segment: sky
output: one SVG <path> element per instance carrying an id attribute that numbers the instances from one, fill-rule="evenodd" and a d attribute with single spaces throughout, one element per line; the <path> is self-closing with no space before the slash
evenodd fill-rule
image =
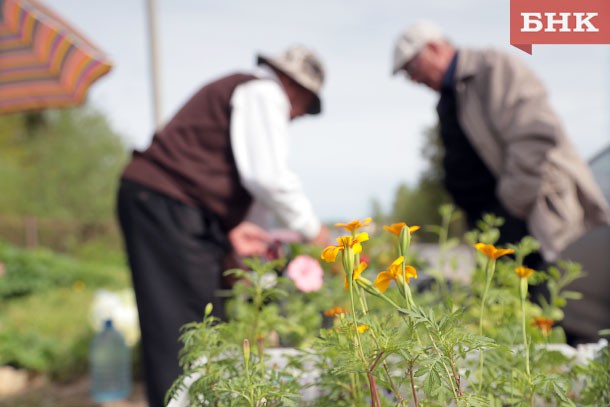
<path id="1" fill-rule="evenodd" d="M 436 123 L 435 106 L 438 96 L 424 87 L 390 75 L 393 44 L 398 35 L 407 25 L 422 19 L 433 20 L 441 26 L 450 40 L 459 47 L 500 49 L 518 56 L 536 72 L 548 89 L 551 100 L 580 156 L 587 160 L 610 141 L 610 45 L 534 45 L 533 56 L 509 46 L 509 1 L 469 0 L 440 1 L 382 0 L 310 0 L 306 1 L 266 0 L 156 0 L 162 119 L 167 120 L 202 84 L 228 73 L 252 69 L 257 53 L 277 54 L 290 45 L 304 45 L 314 49 L 324 62 L 327 78 L 322 94 L 324 113 L 318 116 L 299 119 L 291 124 L 289 137 L 291 167 L 298 175 L 319 216 L 325 221 L 342 221 L 370 216 L 373 198 L 386 210 L 390 209 L 397 187 L 404 183 L 414 185 L 427 165 L 421 154 L 424 131 Z M 128 148 L 145 148 L 151 140 L 154 127 L 146 0 L 85 1 L 81 0 L 42 0 L 75 26 L 110 57 L 114 64 L 113 71 L 93 84 L 88 97 L 89 102 L 105 113 L 114 129 L 121 134 Z"/>

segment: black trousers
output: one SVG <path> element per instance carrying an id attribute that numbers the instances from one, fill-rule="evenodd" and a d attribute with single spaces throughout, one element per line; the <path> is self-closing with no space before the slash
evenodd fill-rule
<path id="1" fill-rule="evenodd" d="M 223 316 L 223 301 L 215 295 L 221 285 L 222 271 L 222 260 L 228 248 L 227 238 L 215 216 L 201 209 L 188 206 L 169 197 L 132 182 L 122 180 L 118 195 L 118 215 L 128 256 L 137 303 L 142 336 L 141 341 L 144 372 L 150 407 L 164 406 L 164 395 L 181 373 L 178 361 L 178 354 L 182 346 L 179 340 L 180 329 L 185 323 L 202 320 L 206 303 L 213 302 L 215 315 Z"/>

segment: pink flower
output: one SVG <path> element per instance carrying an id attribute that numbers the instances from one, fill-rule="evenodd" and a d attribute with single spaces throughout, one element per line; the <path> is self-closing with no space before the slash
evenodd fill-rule
<path id="1" fill-rule="evenodd" d="M 304 292 L 311 292 L 319 290 L 322 286 L 323 282 L 323 270 L 317 260 L 307 255 L 299 255 L 290 262 L 287 267 L 287 275 L 295 284 L 298 289 Z"/>

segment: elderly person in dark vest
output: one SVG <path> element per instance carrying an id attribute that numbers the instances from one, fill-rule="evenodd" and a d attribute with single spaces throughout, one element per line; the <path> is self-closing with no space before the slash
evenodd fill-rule
<path id="1" fill-rule="evenodd" d="M 315 54 L 304 47 L 294 47 L 277 56 L 258 55 L 258 69 L 252 72 L 231 74 L 209 83 L 196 92 L 165 126 L 156 133 L 148 150 L 134 153 L 122 176 L 118 199 L 118 212 L 131 269 L 139 313 L 146 384 L 151 407 L 162 406 L 164 395 L 180 372 L 178 361 L 180 327 L 189 322 L 201 320 L 206 303 L 213 303 L 215 316 L 223 318 L 223 301 L 215 295 L 221 284 L 223 258 L 231 249 L 241 255 L 260 255 L 267 247 L 267 235 L 263 230 L 244 220 L 254 200 L 268 209 L 288 228 L 299 233 L 306 241 L 322 245 L 328 242 L 328 230 L 321 224 L 303 190 L 296 174 L 289 169 L 287 157 L 287 129 L 290 121 L 306 114 L 318 114 L 321 110 L 320 92 L 324 77 L 323 66 Z"/>

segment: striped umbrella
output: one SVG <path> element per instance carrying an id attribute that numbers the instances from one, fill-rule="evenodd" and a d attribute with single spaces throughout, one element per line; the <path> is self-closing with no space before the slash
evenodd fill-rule
<path id="1" fill-rule="evenodd" d="M 59 16 L 36 0 L 0 0 L 0 114 L 76 105 L 83 103 L 90 84 L 111 70 L 111 64 L 104 54 Z"/>

